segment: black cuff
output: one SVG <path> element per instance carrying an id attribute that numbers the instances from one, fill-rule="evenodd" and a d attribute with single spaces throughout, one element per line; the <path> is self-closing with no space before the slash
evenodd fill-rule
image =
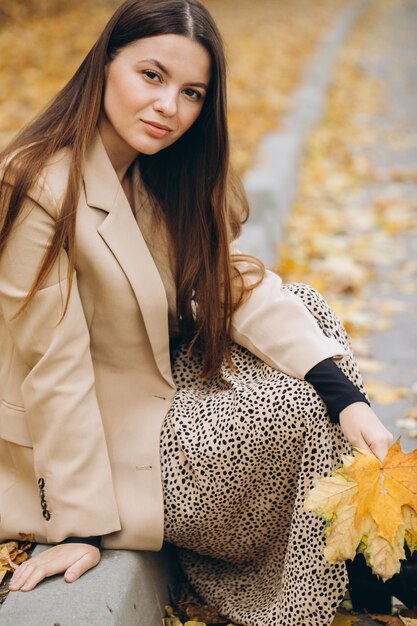
<path id="1" fill-rule="evenodd" d="M 305 379 L 311 384 L 326 404 L 328 413 L 331 421 L 334 423 L 339 423 L 339 415 L 342 410 L 348 406 L 356 402 L 364 402 L 370 406 L 369 402 L 365 396 L 343 373 L 332 359 L 328 358 L 315 366 L 305 375 Z"/>
<path id="2" fill-rule="evenodd" d="M 102 536 L 79 537 L 71 536 L 60 542 L 60 544 L 75 543 L 82 543 L 86 544 L 91 545 L 97 548 L 100 548 L 101 544 Z"/>

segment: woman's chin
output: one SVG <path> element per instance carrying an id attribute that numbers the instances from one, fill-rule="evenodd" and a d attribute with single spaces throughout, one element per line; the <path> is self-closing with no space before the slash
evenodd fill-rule
<path id="1" fill-rule="evenodd" d="M 175 141 L 162 141 L 157 139 L 149 138 L 151 139 L 145 138 L 147 139 L 136 142 L 134 147 L 136 151 L 140 154 L 144 154 L 150 156 L 157 153 L 173 144 Z"/>

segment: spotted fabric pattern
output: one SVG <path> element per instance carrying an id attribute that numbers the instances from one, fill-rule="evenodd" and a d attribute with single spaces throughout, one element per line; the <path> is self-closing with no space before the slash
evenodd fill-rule
<path id="1" fill-rule="evenodd" d="M 311 385 L 274 369 L 237 344 L 232 344 L 233 371 L 225 362 L 214 377 L 204 381 L 200 379 L 201 361 L 198 357 L 187 357 L 185 347 L 180 348 L 174 361 L 174 377 L 179 390 L 164 422 L 161 437 L 161 455 L 165 516 L 165 540 L 177 546 L 180 563 L 189 581 L 202 598 L 235 624 L 242 626 L 326 626 L 330 624 L 346 589 L 347 579 L 344 563 L 328 564 L 323 557 L 324 521 L 302 509 L 305 496 L 318 478 L 328 475 L 341 464 L 341 455 L 352 451 L 338 424 L 331 423 L 324 404 Z M 352 355 L 346 333 L 339 320 L 319 293 L 308 285 L 293 283 L 284 287 L 300 297 L 324 331 L 333 335 L 350 353 L 337 363 L 345 374 L 363 391 L 361 376 Z"/>

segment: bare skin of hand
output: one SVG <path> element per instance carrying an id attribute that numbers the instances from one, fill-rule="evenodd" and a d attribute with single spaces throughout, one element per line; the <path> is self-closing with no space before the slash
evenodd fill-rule
<path id="1" fill-rule="evenodd" d="M 38 583 L 46 577 L 61 573 L 64 573 L 64 578 L 66 582 L 73 582 L 87 571 L 98 564 L 100 560 L 100 550 L 96 547 L 81 543 L 72 543 L 68 544 L 56 545 L 21 564 L 15 571 L 9 584 L 9 591 L 29 591 L 35 588 Z"/>
<path id="2" fill-rule="evenodd" d="M 348 440 L 353 446 L 365 451 L 373 454 L 382 462 L 386 455 L 389 448 L 393 442 L 393 437 L 389 430 L 385 427 L 371 408 L 364 402 L 356 402 L 343 409 L 340 413 L 340 424 L 342 431 Z"/>

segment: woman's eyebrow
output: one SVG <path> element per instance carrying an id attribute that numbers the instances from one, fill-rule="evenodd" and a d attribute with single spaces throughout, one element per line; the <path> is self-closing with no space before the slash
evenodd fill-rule
<path id="1" fill-rule="evenodd" d="M 170 72 L 168 70 L 161 62 L 156 59 L 152 58 L 147 58 L 149 59 L 144 59 L 138 62 L 141 63 L 150 63 L 156 66 L 170 78 L 171 76 Z M 202 82 L 189 82 L 191 83 L 186 83 L 192 86 L 199 87 L 205 89 L 206 91 L 208 90 L 208 86 L 206 83 Z"/>

